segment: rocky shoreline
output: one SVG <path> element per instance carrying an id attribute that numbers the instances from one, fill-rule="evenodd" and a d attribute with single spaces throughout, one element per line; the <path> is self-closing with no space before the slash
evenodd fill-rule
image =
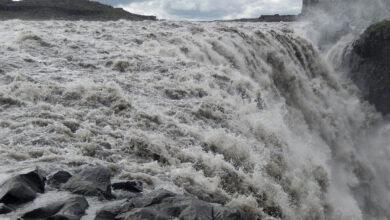
<path id="1" fill-rule="evenodd" d="M 0 20 L 9 19 L 41 20 L 55 19 L 58 20 L 96 20 L 100 21 L 109 20 L 120 20 L 120 19 L 141 21 L 142 20 L 157 20 L 156 16 L 147 16 L 135 14 L 126 11 L 121 8 L 116 8 L 96 2 L 85 0 L 68 0 L 64 1 L 58 0 L 26 0 L 20 1 L 4 0 L 0 0 Z"/>
<path id="2" fill-rule="evenodd" d="M 150 220 L 154 219 L 163 220 L 177 219 L 188 220 L 192 219 L 213 220 L 244 220 L 248 219 L 247 215 L 242 211 L 226 207 L 219 204 L 209 203 L 187 195 L 181 195 L 162 189 L 158 189 L 148 192 L 144 192 L 143 183 L 138 181 L 128 181 L 111 183 L 111 170 L 105 167 L 99 166 L 94 167 L 86 167 L 77 173 L 73 174 L 63 170 L 59 170 L 53 174 L 45 176 L 43 171 L 38 168 L 23 172 L 7 180 L 1 185 L 0 192 L 0 215 L 12 217 L 19 215 L 20 219 L 56 219 L 77 220 L 81 219 L 92 205 L 87 200 L 93 196 L 103 203 L 102 207 L 92 214 L 95 220 L 137 220 L 146 219 Z M 55 198 L 55 202 L 36 204 L 32 203 L 39 197 L 43 197 L 52 192 L 66 192 L 68 195 Z M 22 207 L 24 207 L 23 211 L 16 214 L 14 213 Z"/>

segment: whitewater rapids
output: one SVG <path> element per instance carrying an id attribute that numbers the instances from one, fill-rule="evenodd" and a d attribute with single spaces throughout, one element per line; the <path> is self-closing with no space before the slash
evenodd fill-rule
<path id="1" fill-rule="evenodd" d="M 28 167 L 38 166 L 49 172 L 60 169 L 71 170 L 86 164 L 100 164 L 113 169 L 116 179 L 136 179 L 145 182 L 146 190 L 163 188 L 179 193 L 186 193 L 206 201 L 222 204 L 245 211 L 253 219 L 332 219 L 336 220 L 357 219 L 388 219 L 390 199 L 388 169 L 385 165 L 389 154 L 387 147 L 390 129 L 385 125 L 372 132 L 372 126 L 382 118 L 370 105 L 360 99 L 358 89 L 342 74 L 337 74 L 312 43 L 295 33 L 291 24 L 246 23 L 148 22 L 132 22 L 128 21 L 106 22 L 28 21 L 11 20 L 0 23 L 0 183 L 13 173 Z M 91 212 L 83 219 L 93 219 Z M 367 136 L 377 140 L 373 144 Z"/>

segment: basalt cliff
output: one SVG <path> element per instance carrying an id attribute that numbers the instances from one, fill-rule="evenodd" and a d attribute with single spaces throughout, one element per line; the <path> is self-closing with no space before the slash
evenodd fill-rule
<path id="1" fill-rule="evenodd" d="M 354 42 L 351 50 L 344 59 L 350 71 L 351 78 L 353 79 L 361 90 L 364 96 L 369 102 L 375 106 L 377 110 L 386 115 L 390 113 L 390 32 L 390 20 L 386 20 L 372 25 L 361 35 L 359 39 Z"/>

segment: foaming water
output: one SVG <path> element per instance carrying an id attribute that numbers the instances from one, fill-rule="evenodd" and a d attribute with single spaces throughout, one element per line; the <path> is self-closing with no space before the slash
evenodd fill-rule
<path id="1" fill-rule="evenodd" d="M 338 40 L 343 40 L 347 36 L 351 37 L 351 35 L 356 38 L 369 26 L 372 24 L 383 20 L 390 19 L 390 1 L 386 0 L 340 0 L 336 1 L 330 0 L 318 0 L 319 3 L 314 6 L 309 8 L 301 19 L 311 24 L 304 31 L 308 37 L 324 50 L 328 50 L 334 46 Z"/>
<path id="2" fill-rule="evenodd" d="M 206 201 L 220 203 L 243 210 L 253 219 L 387 219 L 389 199 L 384 197 L 373 207 L 366 204 L 374 204 L 375 198 L 365 195 L 362 187 L 373 184 L 379 187 L 370 194 L 380 196 L 389 181 L 381 175 L 388 169 L 376 169 L 386 163 L 386 156 L 372 150 L 372 155 L 360 156 L 366 151 L 360 138 L 367 134 L 370 139 L 383 133 L 366 134 L 380 117 L 366 102 L 362 102 L 354 85 L 334 72 L 311 43 L 294 33 L 290 24 L 236 23 L 148 22 L 75 22 L 57 21 L 31 22 L 14 20 L 1 22 L 0 26 L 3 36 L 0 40 L 0 157 L 1 177 L 26 167 L 41 166 L 49 173 L 59 168 L 71 170 L 86 164 L 100 164 L 110 167 L 119 179 L 137 179 L 145 182 L 146 189 L 163 188 L 180 193 L 188 193 Z M 386 125 L 383 131 L 388 132 Z"/>

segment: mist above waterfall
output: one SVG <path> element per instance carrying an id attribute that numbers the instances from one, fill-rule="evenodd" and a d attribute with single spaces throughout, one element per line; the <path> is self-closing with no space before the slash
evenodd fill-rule
<path id="1" fill-rule="evenodd" d="M 343 0 L 339 1 L 331 0 L 322 0 L 318 3 L 308 7 L 307 11 L 303 15 L 302 21 L 310 22 L 309 24 L 305 29 L 309 38 L 313 40 L 318 45 L 324 47 L 330 47 L 335 44 L 339 40 L 346 36 L 351 35 L 355 38 L 361 34 L 368 26 L 376 22 L 386 19 L 390 19 L 390 1 L 386 0 Z"/>

